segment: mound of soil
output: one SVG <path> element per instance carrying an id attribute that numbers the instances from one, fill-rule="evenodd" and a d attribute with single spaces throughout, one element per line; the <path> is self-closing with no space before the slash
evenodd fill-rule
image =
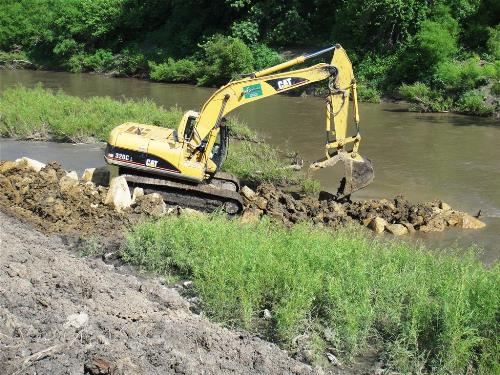
<path id="1" fill-rule="evenodd" d="M 166 287 L 156 280 L 140 279 L 135 276 L 120 274 L 99 259 L 88 259 L 74 256 L 57 236 L 47 237 L 15 219 L 0 212 L 2 250 L 0 256 L 0 374 L 7 374 L 171 374 L 263 374 L 309 374 L 314 372 L 312 368 L 288 357 L 286 352 L 271 344 L 243 332 L 235 332 L 221 327 L 189 311 L 187 302 L 174 290 Z"/>
<path id="2" fill-rule="evenodd" d="M 15 215 L 35 224 L 45 232 L 68 233 L 76 233 L 80 235 L 94 235 L 108 237 L 111 232 L 120 237 L 122 229 L 145 217 L 158 217 L 168 213 L 178 214 L 183 211 L 178 208 L 168 208 L 158 194 L 141 195 L 134 199 L 132 206 L 118 210 L 107 202 L 108 190 L 113 190 L 113 181 L 110 189 L 90 182 L 79 181 L 77 177 L 67 173 L 57 162 L 50 163 L 38 171 L 21 162 L 1 161 L 0 166 L 0 209 Z M 336 201 L 334 196 L 325 192 L 316 197 L 287 192 L 271 184 L 261 184 L 255 192 L 246 187 L 241 191 L 247 204 L 242 219 L 257 218 L 264 214 L 269 215 L 289 225 L 306 220 L 318 224 L 334 228 L 347 223 L 359 223 L 379 233 L 385 231 L 399 236 L 419 230 L 423 232 L 441 231 L 448 227 L 460 227 L 466 229 L 477 229 L 486 226 L 481 221 L 465 213 L 453 209 L 441 201 L 436 201 L 414 204 L 399 196 L 392 200 Z M 128 188 L 125 181 L 125 195 L 129 195 Z"/>

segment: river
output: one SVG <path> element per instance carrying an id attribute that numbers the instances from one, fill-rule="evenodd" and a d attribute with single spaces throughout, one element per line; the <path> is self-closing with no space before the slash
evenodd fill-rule
<path id="1" fill-rule="evenodd" d="M 482 230 L 450 230 L 437 234 L 417 234 L 411 238 L 433 247 L 468 247 L 475 244 L 484 249 L 480 257 L 488 264 L 500 257 L 500 123 L 498 119 L 489 119 L 451 114 L 424 114 L 407 112 L 403 105 L 386 103 L 378 104 L 360 103 L 362 141 L 360 151 L 373 161 L 376 175 L 374 183 L 356 194 L 355 199 L 391 197 L 401 193 L 410 201 L 441 199 L 455 208 L 474 214 L 480 210 L 487 227 Z M 184 109 L 198 109 L 214 90 L 186 85 L 175 85 L 156 83 L 141 80 L 111 78 L 100 75 L 18 70 L 0 70 L 0 91 L 10 86 L 20 84 L 31 87 L 41 82 L 44 87 L 62 89 L 68 94 L 84 97 L 105 95 L 115 98 L 149 98 L 167 108 L 176 105 Z M 324 132 L 324 99 L 311 97 L 294 97 L 278 95 L 240 108 L 233 114 L 264 136 L 270 143 L 283 149 L 296 151 L 308 162 L 323 156 Z M 24 155 L 31 155 L 45 161 L 56 159 L 64 162 L 66 168 L 81 170 L 92 163 L 102 163 L 102 148 L 97 145 L 74 145 L 46 143 L 20 142 L 1 140 L 0 158 L 12 158 Z M 321 170 L 311 175 L 320 180 L 325 190 L 336 191 L 339 172 L 334 174 L 329 170 Z"/>

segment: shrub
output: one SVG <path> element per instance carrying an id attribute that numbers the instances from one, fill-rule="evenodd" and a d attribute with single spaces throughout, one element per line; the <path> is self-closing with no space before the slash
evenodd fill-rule
<path id="1" fill-rule="evenodd" d="M 492 73 L 491 69 L 488 64 L 481 66 L 478 57 L 474 57 L 464 61 L 447 60 L 442 62 L 437 65 L 434 77 L 435 82 L 448 91 L 455 92 L 461 92 L 473 89 L 478 87 L 482 84 L 486 83 L 486 81 Z"/>
<path id="2" fill-rule="evenodd" d="M 83 72 L 94 71 L 100 73 L 107 72 L 113 70 L 116 66 L 116 62 L 114 54 L 109 50 L 104 49 L 100 49 L 92 54 L 84 53 L 79 53 L 74 55 L 70 57 L 67 63 L 69 69 L 73 72 Z"/>
<path id="3" fill-rule="evenodd" d="M 373 87 L 362 83 L 358 83 L 360 84 L 357 84 L 357 89 L 358 99 L 363 102 L 378 103 L 380 103 L 381 100 L 379 91 Z"/>
<path id="4" fill-rule="evenodd" d="M 472 91 L 468 91 L 461 96 L 457 103 L 457 107 L 458 111 L 468 114 L 480 116 L 487 116 L 493 114 L 495 111 L 495 106 L 485 102 L 484 94 L 478 91 L 470 90 Z"/>
<path id="5" fill-rule="evenodd" d="M 216 34 L 210 38 L 204 43 L 200 45 L 202 52 L 202 60 L 203 68 L 200 73 L 198 80 L 198 85 L 220 86 L 242 73 L 248 73 L 252 71 L 254 62 L 250 48 L 238 38 L 229 37 Z"/>
<path id="6" fill-rule="evenodd" d="M 161 64 L 157 64 L 153 62 L 149 62 L 150 72 L 150 78 L 155 81 L 174 82 L 195 82 L 198 71 L 198 67 L 197 63 L 189 59 L 175 60 L 169 57 L 166 62 Z"/>
<path id="7" fill-rule="evenodd" d="M 260 70 L 283 62 L 283 57 L 277 52 L 264 44 L 259 43 L 250 46 L 253 55 L 254 63 L 254 70 Z"/>
<path id="8" fill-rule="evenodd" d="M 443 98 L 439 92 L 431 90 L 426 84 L 419 82 L 410 85 L 404 84 L 399 87 L 399 92 L 410 104 L 410 110 L 424 112 L 435 112 L 448 110 L 452 103 L 451 98 Z"/>
<path id="9" fill-rule="evenodd" d="M 258 24 L 254 22 L 247 20 L 243 20 L 239 21 L 235 21 L 231 26 L 231 35 L 234 37 L 239 39 L 245 43 L 249 45 L 255 44 L 258 40 L 260 35 Z"/>
<path id="10" fill-rule="evenodd" d="M 258 333 L 290 349 L 295 349 L 294 337 L 310 337 L 311 347 L 328 348 L 347 361 L 368 346 L 375 346 L 388 364 L 390 371 L 400 373 L 447 373 L 452 374 L 477 372 L 487 374 L 498 373 L 498 312 L 500 308 L 500 268 L 497 264 L 488 270 L 470 255 L 462 259 L 442 252 L 429 252 L 402 241 L 378 241 L 351 227 L 334 232 L 301 224 L 288 230 L 267 220 L 244 225 L 217 215 L 206 217 L 168 217 L 154 223 L 142 223 L 127 235 L 123 259 L 164 275 L 175 273 L 192 279 L 206 314 L 229 326 L 239 326 Z M 262 318 L 264 308 L 271 312 L 271 319 Z"/>

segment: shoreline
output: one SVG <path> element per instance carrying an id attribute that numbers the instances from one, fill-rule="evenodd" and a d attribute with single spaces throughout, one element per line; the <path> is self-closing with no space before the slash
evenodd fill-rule
<path id="1" fill-rule="evenodd" d="M 65 70 L 46 69 L 33 63 L 29 62 L 34 67 L 11 67 L 6 64 L 0 66 L 0 70 L 22 70 L 74 74 L 87 74 L 99 76 L 103 76 L 108 78 L 125 79 L 135 79 L 151 83 L 160 84 L 175 85 L 216 90 L 218 87 L 208 86 L 199 86 L 193 83 L 183 83 L 156 81 L 148 78 L 146 74 L 133 75 L 131 76 L 121 73 L 113 72 L 99 72 L 93 71 L 77 73 Z M 387 103 L 399 105 L 408 107 L 403 112 L 429 114 L 451 114 L 465 116 L 474 118 L 475 117 L 490 119 L 495 119 L 500 118 L 500 112 L 495 112 L 488 116 L 480 116 L 452 110 L 438 111 L 412 111 L 408 108 L 413 104 L 405 100 L 393 97 L 387 95 L 381 94 L 378 102 L 374 102 L 369 100 L 362 100 L 358 98 L 359 103 L 365 103 L 376 104 Z M 321 98 L 325 95 L 316 93 L 315 85 L 311 87 L 306 87 L 297 91 L 293 90 L 289 92 L 281 94 L 280 95 L 295 97 L 314 97 Z"/>

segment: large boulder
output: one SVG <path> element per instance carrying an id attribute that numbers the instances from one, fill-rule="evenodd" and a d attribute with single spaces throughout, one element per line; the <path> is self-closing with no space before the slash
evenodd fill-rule
<path id="1" fill-rule="evenodd" d="M 167 213 L 167 207 L 161 195 L 157 193 L 153 193 L 145 195 L 142 190 L 142 196 L 140 190 L 134 189 L 135 198 L 134 205 L 136 203 L 135 212 L 142 213 L 155 217 L 161 217 Z"/>
<path id="2" fill-rule="evenodd" d="M 241 195 L 249 202 L 253 201 L 256 197 L 256 193 L 251 189 L 247 186 L 243 186 L 240 191 Z"/>
<path id="3" fill-rule="evenodd" d="M 459 222 L 458 225 L 459 226 L 464 229 L 479 229 L 483 228 L 487 225 L 486 224 L 480 220 L 466 213 L 463 213 Z"/>
<path id="4" fill-rule="evenodd" d="M 76 171 L 71 171 L 66 174 L 67 177 L 71 178 L 76 181 L 78 181 L 78 176 Z"/>
<path id="5" fill-rule="evenodd" d="M 104 203 L 113 207 L 118 211 L 121 211 L 131 206 L 132 202 L 130 191 L 126 180 L 123 176 L 119 176 L 112 179 L 105 199 Z"/>
<path id="6" fill-rule="evenodd" d="M 103 167 L 93 168 L 88 168 L 84 170 L 81 180 L 87 182 L 92 182 L 98 186 L 108 186 L 110 178 L 110 173 L 107 167 Z"/>
<path id="7" fill-rule="evenodd" d="M 36 160 L 25 157 L 21 157 L 23 158 L 17 159 L 15 160 L 15 164 L 16 162 L 18 168 L 24 168 L 33 170 L 34 172 L 38 172 L 43 168 L 45 167 L 45 164 Z"/>
<path id="8" fill-rule="evenodd" d="M 386 226 L 386 230 L 392 234 L 398 236 L 404 235 L 409 233 L 407 232 L 409 232 L 406 226 L 402 224 L 389 224 Z"/>
<path id="9" fill-rule="evenodd" d="M 378 217 L 373 218 L 368 225 L 368 228 L 372 229 L 375 233 L 380 233 L 384 232 L 385 229 L 388 224 L 386 220 L 382 218 L 377 216 Z"/>

